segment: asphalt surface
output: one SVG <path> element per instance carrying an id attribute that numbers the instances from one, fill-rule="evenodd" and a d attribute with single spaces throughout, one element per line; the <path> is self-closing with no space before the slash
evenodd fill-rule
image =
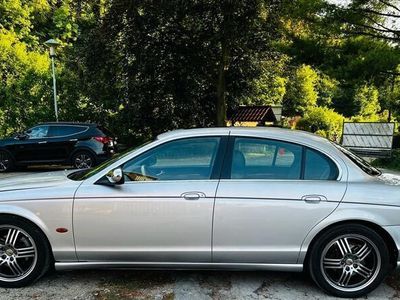
<path id="1" fill-rule="evenodd" d="M 0 300 L 21 299 L 98 299 L 102 300 L 109 299 L 159 299 L 163 300 L 180 299 L 211 299 L 215 300 L 230 299 L 294 299 L 298 300 L 307 299 L 335 299 L 324 294 L 312 281 L 308 276 L 302 273 L 262 272 L 197 271 L 127 271 L 98 270 L 90 271 L 52 272 L 29 287 L 17 289 L 0 289 Z M 398 271 L 388 277 L 380 287 L 363 299 L 400 299 L 400 272 Z M 63 168 L 45 168 L 29 169 L 14 173 L 0 174 L 0 178 L 20 176 L 34 172 L 42 172 Z"/>

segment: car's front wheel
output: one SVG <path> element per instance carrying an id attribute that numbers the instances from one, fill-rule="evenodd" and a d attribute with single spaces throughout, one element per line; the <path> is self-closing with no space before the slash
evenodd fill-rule
<path id="1" fill-rule="evenodd" d="M 329 293 L 336 296 L 350 298 L 360 297 L 370 292 L 380 284 L 388 273 L 390 267 L 389 254 L 388 248 L 381 236 L 371 229 L 365 226 L 356 224 L 345 224 L 330 229 L 317 240 L 311 251 L 309 270 L 314 281 L 323 289 Z"/>
<path id="2" fill-rule="evenodd" d="M 46 238 L 39 228 L 29 222 L 17 217 L 5 215 L 0 217 L 0 286 L 10 288 L 26 286 L 41 277 L 49 268 L 51 261 L 50 250 Z"/>

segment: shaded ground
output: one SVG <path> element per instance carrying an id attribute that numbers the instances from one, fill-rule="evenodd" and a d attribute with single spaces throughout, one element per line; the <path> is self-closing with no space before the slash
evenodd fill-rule
<path id="1" fill-rule="evenodd" d="M 301 273 L 253 272 L 166 271 L 87 271 L 59 272 L 48 275 L 30 287 L 18 289 L 0 289 L 0 300 L 19 299 L 87 299 L 101 300 L 128 299 L 155 299 L 166 300 L 177 299 L 181 300 L 192 299 L 216 300 L 231 299 L 294 299 L 298 300 L 307 299 L 336 299 L 326 295 L 314 285 L 309 278 Z M 365 299 L 400 299 L 400 274 L 396 273 L 387 279 L 386 283 L 382 285 Z"/>

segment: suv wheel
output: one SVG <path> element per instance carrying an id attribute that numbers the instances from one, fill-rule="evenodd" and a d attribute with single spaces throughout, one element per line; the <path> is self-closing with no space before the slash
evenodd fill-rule
<path id="1" fill-rule="evenodd" d="M 73 155 L 72 160 L 73 166 L 78 169 L 86 169 L 95 166 L 95 160 L 93 155 L 87 151 L 80 151 Z"/>
<path id="2" fill-rule="evenodd" d="M 389 271 L 389 252 L 384 240 L 374 231 L 366 226 L 354 224 L 345 224 L 329 229 L 324 235 L 319 238 L 311 251 L 310 263 L 309 270 L 314 281 L 323 289 L 329 293 L 336 296 L 350 298 L 354 298 L 362 296 L 374 290 L 383 280 Z"/>
<path id="3" fill-rule="evenodd" d="M 0 151 L 0 172 L 5 172 L 9 171 L 14 167 L 14 163 L 12 158 L 10 154 L 8 152 L 4 151 Z"/>
<path id="4" fill-rule="evenodd" d="M 22 219 L 11 216 L 2 216 L 0 219 L 0 287 L 12 288 L 25 286 L 39 279 L 49 268 L 51 260 L 50 250 L 45 236 L 37 227 Z"/>

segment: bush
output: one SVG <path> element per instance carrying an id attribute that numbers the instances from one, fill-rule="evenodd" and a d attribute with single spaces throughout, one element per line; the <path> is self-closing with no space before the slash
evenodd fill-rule
<path id="1" fill-rule="evenodd" d="M 307 110 L 303 118 L 298 121 L 296 125 L 296 129 L 306 130 L 320 135 L 328 138 L 332 140 L 337 141 L 341 138 L 344 117 L 333 110 L 326 107 L 317 107 L 312 107 Z"/>
<path id="2" fill-rule="evenodd" d="M 400 170 L 400 150 L 395 150 L 392 152 L 392 156 L 388 158 L 379 158 L 373 161 L 372 164 L 372 165 L 376 167 L 394 170 Z"/>

